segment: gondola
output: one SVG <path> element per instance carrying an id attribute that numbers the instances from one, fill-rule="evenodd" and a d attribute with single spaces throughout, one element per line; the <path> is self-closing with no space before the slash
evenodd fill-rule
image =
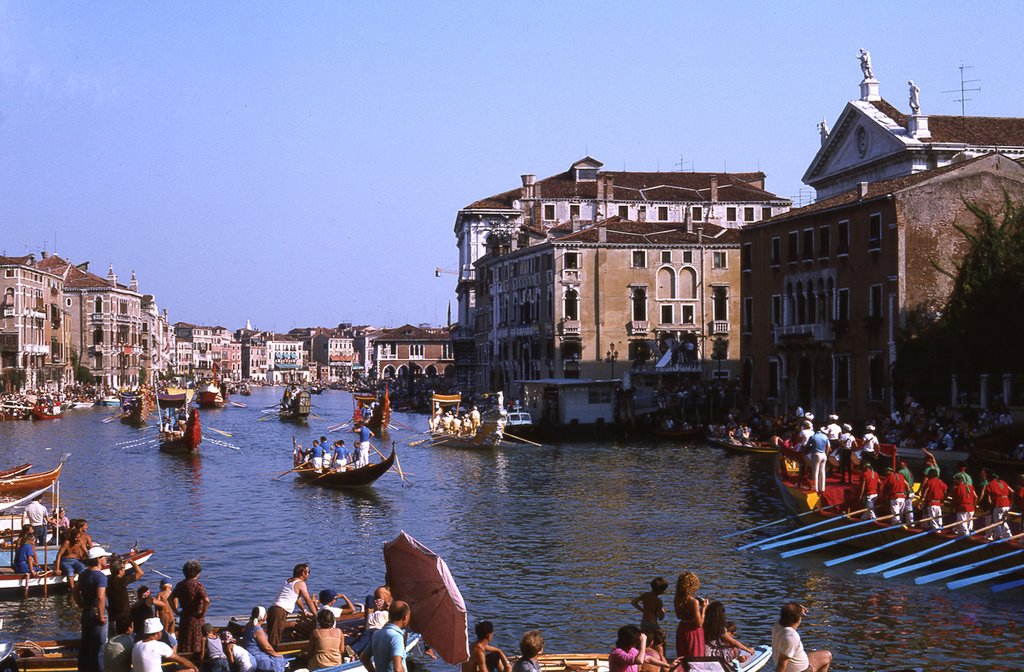
<path id="1" fill-rule="evenodd" d="M 152 392 L 141 391 L 126 393 L 121 396 L 121 411 L 119 416 L 121 423 L 133 426 L 140 427 L 145 425 L 149 415 L 153 409 L 153 401 Z"/>
<path id="2" fill-rule="evenodd" d="M 303 483 L 314 483 L 325 487 L 336 488 L 357 488 L 370 486 L 390 469 L 396 460 L 396 450 L 392 448 L 391 454 L 380 463 L 373 463 L 363 467 L 340 471 L 329 471 L 321 472 L 311 468 L 300 468 L 295 473 Z"/>
<path id="3" fill-rule="evenodd" d="M 157 393 L 157 409 L 160 416 L 160 430 L 159 447 L 161 451 L 182 454 L 196 454 L 202 439 L 202 429 L 198 410 L 190 408 L 194 393 L 193 389 L 179 388 L 168 388 Z M 179 429 L 178 423 L 182 414 L 186 415 L 184 426 Z M 165 418 L 163 414 L 165 410 L 169 413 Z"/>
<path id="4" fill-rule="evenodd" d="M 311 411 L 311 402 L 309 393 L 305 390 L 299 390 L 292 392 L 290 389 L 285 392 L 280 403 L 279 418 L 283 421 L 304 421 L 309 415 Z"/>
<path id="5" fill-rule="evenodd" d="M 32 465 L 31 463 L 28 463 L 0 471 L 0 481 L 13 477 L 22 475 L 30 469 Z"/>
<path id="6" fill-rule="evenodd" d="M 729 662 L 721 658 L 708 656 L 689 659 L 680 669 L 684 670 L 699 670 L 703 672 L 756 672 L 764 668 L 771 660 L 771 647 L 767 645 L 754 646 L 754 654 L 748 656 L 743 663 L 737 661 Z M 543 653 L 536 658 L 542 672 L 608 672 L 608 654 L 577 654 Z"/>

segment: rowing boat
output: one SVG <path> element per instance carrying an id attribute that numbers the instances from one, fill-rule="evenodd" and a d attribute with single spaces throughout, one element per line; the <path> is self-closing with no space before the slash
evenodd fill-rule
<path id="1" fill-rule="evenodd" d="M 20 476 L 29 470 L 33 464 L 27 463 L 3 470 L 0 470 L 0 481 L 13 477 Z"/>
<path id="2" fill-rule="evenodd" d="M 64 462 L 63 457 L 57 467 L 49 471 L 33 474 L 23 473 L 0 478 L 0 499 L 16 499 L 49 487 L 59 478 Z"/>
<path id="3" fill-rule="evenodd" d="M 381 462 L 342 471 L 321 471 L 311 468 L 301 468 L 295 471 L 299 479 L 304 482 L 334 488 L 357 488 L 370 486 L 390 469 L 396 460 L 396 453 L 393 447 L 391 454 Z"/>
<path id="4" fill-rule="evenodd" d="M 353 394 L 353 431 L 358 431 L 358 425 L 361 423 L 369 427 L 374 434 L 381 437 L 387 432 L 391 415 L 391 408 L 388 385 L 385 389 L 383 396 L 378 400 L 377 395 L 364 393 L 360 394 Z"/>
<path id="5" fill-rule="evenodd" d="M 717 446 L 732 452 L 738 453 L 755 454 L 777 454 L 779 451 L 778 447 L 769 442 L 759 441 L 750 441 L 744 442 L 726 437 L 720 437 L 715 436 L 707 438 L 707 442 L 711 445 Z"/>
<path id="6" fill-rule="evenodd" d="M 705 672 L 756 672 L 764 668 L 771 659 L 771 647 L 767 645 L 754 646 L 754 653 L 746 657 L 745 661 L 741 663 L 737 660 L 731 662 L 719 657 L 711 656 L 688 658 L 681 669 Z M 555 653 L 544 653 L 535 658 L 542 672 L 608 672 L 608 654 L 574 653 L 565 654 Z"/>
<path id="7" fill-rule="evenodd" d="M 1013 567 L 1019 565 L 1019 559 L 1011 554 L 1024 549 L 1019 540 L 999 543 L 987 541 L 982 535 L 958 536 L 948 529 L 928 532 L 922 527 L 889 524 L 885 521 L 862 522 L 859 517 L 852 519 L 843 512 L 861 508 L 859 500 L 860 484 L 843 484 L 831 475 L 827 480 L 826 488 L 822 495 L 803 488 L 798 476 L 799 468 L 796 461 L 781 453 L 777 459 L 775 478 L 785 507 L 798 516 L 796 520 L 802 525 L 819 525 L 821 531 L 811 543 L 828 541 L 830 548 L 845 546 L 863 549 L 876 549 L 884 555 L 899 556 L 915 553 L 926 554 L 942 545 L 942 551 L 933 558 L 940 565 L 940 557 L 963 551 L 971 551 L 971 559 L 985 562 L 992 569 Z M 881 516 L 888 512 L 888 506 L 879 500 L 876 509 Z M 953 523 L 953 518 L 947 515 L 945 523 Z M 856 530 L 847 529 L 856 524 Z"/>
<path id="8" fill-rule="evenodd" d="M 42 420 L 48 420 L 63 418 L 63 408 L 58 404 L 50 402 L 38 401 L 32 408 L 32 414 L 35 419 Z"/>
<path id="9" fill-rule="evenodd" d="M 304 421 L 309 416 L 311 408 L 310 396 L 307 390 L 298 390 L 293 393 L 289 387 L 284 394 L 280 403 L 279 414 L 279 418 L 283 421 Z"/>
<path id="10" fill-rule="evenodd" d="M 30 591 L 41 592 L 45 583 L 47 590 L 63 589 L 67 587 L 66 578 L 58 571 L 50 571 L 30 578 L 27 574 L 15 573 L 11 567 L 0 567 L 0 594 L 9 595 L 13 593 L 20 595 L 24 594 L 27 581 Z M 132 551 L 125 555 L 126 562 L 133 560 L 137 564 L 143 564 L 151 558 L 154 552 L 153 550 Z M 107 568 L 102 571 L 109 576 L 110 570 Z"/>

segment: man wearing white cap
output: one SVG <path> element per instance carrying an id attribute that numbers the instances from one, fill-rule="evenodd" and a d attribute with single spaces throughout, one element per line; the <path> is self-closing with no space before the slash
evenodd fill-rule
<path id="1" fill-rule="evenodd" d="M 855 439 L 852 433 L 852 426 L 848 424 L 844 423 L 838 441 L 840 446 L 839 465 L 839 475 L 841 483 L 853 483 L 852 456 L 855 443 Z"/>
<path id="2" fill-rule="evenodd" d="M 175 653 L 171 647 L 160 640 L 163 629 L 162 621 L 157 617 L 146 619 L 144 626 L 144 631 L 132 651 L 132 672 L 161 672 L 161 667 L 164 660 L 170 661 L 182 668 L 193 670 L 197 669 L 189 660 Z"/>
<path id="3" fill-rule="evenodd" d="M 108 627 L 106 609 L 107 576 L 102 572 L 106 567 L 106 556 L 111 555 L 100 546 L 93 546 L 89 551 L 86 567 L 79 575 L 72 592 L 72 598 L 82 610 L 81 623 L 81 640 L 79 651 L 77 669 L 81 672 L 103 672 L 102 650 L 107 638 Z"/>

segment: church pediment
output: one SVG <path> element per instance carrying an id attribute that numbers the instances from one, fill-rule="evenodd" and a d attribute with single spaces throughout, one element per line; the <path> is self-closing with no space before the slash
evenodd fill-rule
<path id="1" fill-rule="evenodd" d="M 878 159 L 906 149 L 910 144 L 918 144 L 904 129 L 869 104 L 858 101 L 847 104 L 837 123 L 805 173 L 802 181 L 812 186 L 817 183 L 860 166 L 869 164 Z"/>

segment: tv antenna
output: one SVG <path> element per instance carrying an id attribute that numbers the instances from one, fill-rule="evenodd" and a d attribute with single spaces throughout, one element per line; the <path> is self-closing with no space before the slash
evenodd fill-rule
<path id="1" fill-rule="evenodd" d="M 955 93 L 961 96 L 954 101 L 961 103 L 961 114 L 962 120 L 966 115 L 966 102 L 973 100 L 966 97 L 966 93 L 971 92 L 981 92 L 981 87 L 968 88 L 968 85 L 978 83 L 982 81 L 981 79 L 965 79 L 965 70 L 972 69 L 975 67 L 961 64 L 959 67 L 960 73 L 960 88 L 955 90 L 942 91 L 942 93 Z"/>
<path id="2" fill-rule="evenodd" d="M 679 161 L 675 165 L 676 168 L 678 168 L 679 172 L 687 172 L 685 171 L 693 172 L 693 161 L 686 161 L 683 154 L 680 154 Z"/>

